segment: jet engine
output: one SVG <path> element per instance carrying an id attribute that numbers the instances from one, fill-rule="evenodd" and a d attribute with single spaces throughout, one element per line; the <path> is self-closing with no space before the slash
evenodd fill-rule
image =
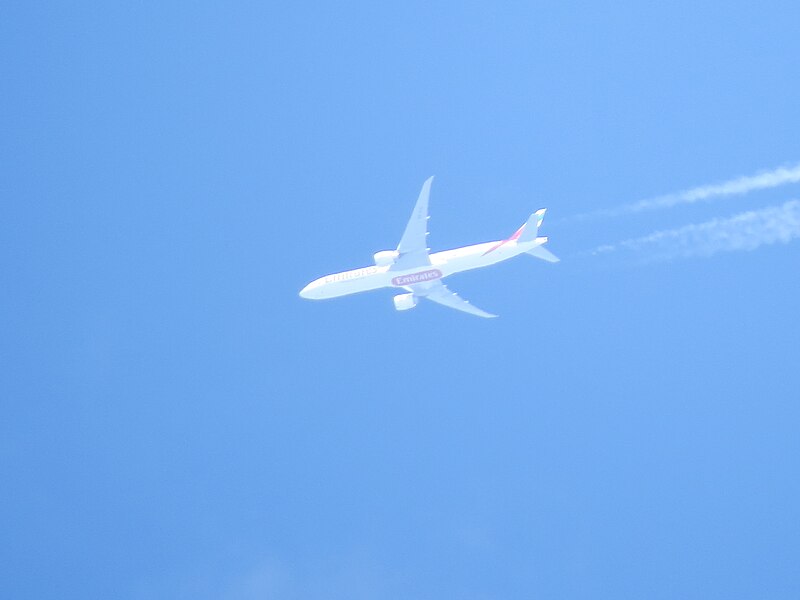
<path id="1" fill-rule="evenodd" d="M 384 250 L 386 251 L 381 251 L 374 254 L 374 260 L 376 265 L 380 267 L 392 265 L 399 255 L 397 251 Z"/>
<path id="2" fill-rule="evenodd" d="M 407 293 L 398 295 L 393 298 L 395 309 L 399 311 L 412 309 L 417 305 L 418 301 L 417 297 L 412 293 Z"/>

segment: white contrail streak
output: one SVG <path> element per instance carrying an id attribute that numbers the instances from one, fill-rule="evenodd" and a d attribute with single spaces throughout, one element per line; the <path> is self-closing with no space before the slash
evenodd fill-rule
<path id="1" fill-rule="evenodd" d="M 706 257 L 720 252 L 752 250 L 760 246 L 778 243 L 786 243 L 800 236 L 800 200 L 793 200 L 780 205 L 742 213 L 726 219 L 718 218 L 698 224 L 694 224 L 675 229 L 656 232 L 644 237 L 627 240 L 614 245 L 608 245 L 597 248 L 596 254 L 626 250 L 639 253 L 645 252 L 647 261 L 695 257 Z"/>
<path id="2" fill-rule="evenodd" d="M 582 215 L 578 218 L 585 218 L 593 216 L 616 216 L 663 208 L 667 208 L 683 204 L 690 204 L 711 199 L 745 194 L 752 191 L 772 188 L 787 184 L 800 182 L 800 164 L 790 167 L 781 167 L 750 176 L 745 176 L 719 183 L 701 186 L 675 193 L 643 200 L 616 208 L 600 210 Z"/>

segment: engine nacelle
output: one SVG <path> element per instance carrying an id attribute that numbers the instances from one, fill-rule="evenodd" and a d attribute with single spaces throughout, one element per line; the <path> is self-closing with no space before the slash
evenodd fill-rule
<path id="1" fill-rule="evenodd" d="M 384 250 L 386 251 L 381 251 L 374 254 L 374 260 L 376 265 L 380 267 L 392 265 L 400 254 L 396 251 Z"/>
<path id="2" fill-rule="evenodd" d="M 417 305 L 418 301 L 417 297 L 412 293 L 407 293 L 398 295 L 393 298 L 395 309 L 399 311 L 412 309 Z"/>

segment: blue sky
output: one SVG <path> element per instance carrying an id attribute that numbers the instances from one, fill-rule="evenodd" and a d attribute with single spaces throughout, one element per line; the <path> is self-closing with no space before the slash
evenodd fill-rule
<path id="1" fill-rule="evenodd" d="M 646 252 L 591 254 L 602 246 L 800 199 L 800 183 L 645 213 L 579 220 L 574 217 L 800 162 L 800 46 L 797 3 L 457 3 L 69 3 L 25 2 L 4 8 L 0 20 L 0 160 L 0 407 L 0 574 L 5 596 L 17 598 L 593 598 L 797 598 L 800 594 L 800 421 L 798 240 L 737 252 L 649 261 Z M 369 264 L 374 251 L 395 248 L 423 180 L 434 174 L 429 243 L 436 250 L 508 236 L 538 207 L 549 207 L 542 231 L 563 262 L 551 265 L 525 257 L 448 280 L 453 290 L 502 318 L 486 321 L 426 303 L 407 313 L 394 312 L 389 290 L 320 303 L 298 299 L 299 288 L 322 274 Z"/>

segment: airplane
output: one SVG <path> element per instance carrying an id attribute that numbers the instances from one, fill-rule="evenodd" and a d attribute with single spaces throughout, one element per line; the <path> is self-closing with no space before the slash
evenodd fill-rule
<path id="1" fill-rule="evenodd" d="M 546 209 L 537 210 L 528 220 L 507 239 L 483 243 L 430 254 L 427 245 L 428 202 L 433 177 L 429 177 L 423 185 L 411 217 L 396 250 L 384 250 L 374 254 L 374 265 L 332 274 L 316 279 L 302 289 L 298 295 L 307 299 L 328 299 L 387 287 L 407 291 L 394 297 L 394 308 L 399 311 L 409 310 L 417 306 L 419 299 L 423 298 L 438 304 L 484 318 L 492 318 L 497 316 L 478 308 L 451 291 L 442 283 L 442 279 L 456 273 L 492 265 L 524 253 L 552 263 L 559 262 L 558 258 L 543 247 L 549 238 L 538 236 Z"/>

